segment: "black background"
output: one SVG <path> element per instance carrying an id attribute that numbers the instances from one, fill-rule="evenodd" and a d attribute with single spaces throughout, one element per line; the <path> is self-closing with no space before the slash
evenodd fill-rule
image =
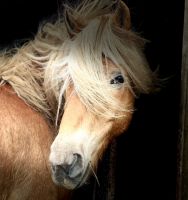
<path id="1" fill-rule="evenodd" d="M 132 20 L 133 29 L 151 42 L 147 43 L 145 52 L 151 67 L 154 71 L 159 66 L 159 74 L 161 78 L 168 78 L 160 92 L 150 95 L 141 95 L 136 102 L 136 111 L 134 115 L 132 123 L 128 131 L 117 139 L 118 143 L 118 157 L 116 165 L 117 166 L 116 195 L 116 200 L 171 200 L 175 199 L 176 195 L 177 143 L 179 124 L 180 81 L 181 63 L 182 37 L 184 0 L 127 0 L 126 2 L 130 8 Z M 52 0 L 46 1 L 38 0 L 2 0 L 0 4 L 0 48 L 9 47 L 23 39 L 32 38 L 35 34 L 40 21 L 47 18 L 56 13 L 58 0 Z M 82 195 L 78 195 L 76 199 L 82 199 L 84 195 L 89 200 L 90 196 L 87 186 L 81 190 Z"/>

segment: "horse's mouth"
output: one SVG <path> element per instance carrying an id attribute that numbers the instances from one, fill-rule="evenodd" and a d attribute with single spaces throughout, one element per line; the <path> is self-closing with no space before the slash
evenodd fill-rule
<path id="1" fill-rule="evenodd" d="M 68 174 L 65 174 L 63 170 L 61 168 L 59 169 L 54 170 L 52 166 L 52 179 L 55 184 L 59 186 L 65 187 L 67 189 L 71 190 L 76 189 L 80 187 L 85 184 L 86 181 L 89 176 L 90 172 L 89 167 L 89 165 L 88 165 L 85 170 L 84 170 L 78 174 L 74 177 Z"/>

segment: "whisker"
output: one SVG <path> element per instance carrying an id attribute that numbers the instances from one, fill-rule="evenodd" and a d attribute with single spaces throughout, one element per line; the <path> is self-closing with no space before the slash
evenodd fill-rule
<path id="1" fill-rule="evenodd" d="M 100 187 L 100 183 L 96 173 L 95 172 L 91 164 L 91 162 L 89 162 L 89 165 L 94 176 L 96 180 L 99 187 Z"/>

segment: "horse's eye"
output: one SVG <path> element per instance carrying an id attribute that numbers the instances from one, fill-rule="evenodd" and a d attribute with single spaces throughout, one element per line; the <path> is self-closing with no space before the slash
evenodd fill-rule
<path id="1" fill-rule="evenodd" d="M 115 78 L 111 79 L 110 84 L 120 84 L 124 83 L 124 77 L 121 75 L 116 76 Z"/>

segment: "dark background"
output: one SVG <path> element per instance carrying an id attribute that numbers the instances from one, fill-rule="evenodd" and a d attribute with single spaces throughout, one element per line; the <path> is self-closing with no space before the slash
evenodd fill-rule
<path id="1" fill-rule="evenodd" d="M 161 88 L 160 92 L 150 95 L 141 95 L 136 102 L 136 111 L 134 115 L 132 123 L 127 133 L 121 136 L 117 140 L 117 144 L 116 181 L 116 199 L 119 200 L 175 200 L 176 194 L 177 142 L 179 127 L 180 78 L 181 66 L 182 35 L 184 4 L 184 0 L 127 0 L 126 2 L 130 8 L 133 28 L 136 31 L 142 36 L 150 41 L 147 43 L 145 52 L 151 67 L 154 70 L 159 67 L 159 74 L 161 78 L 168 78 Z M 47 18 L 56 13 L 58 0 L 51 0 L 47 1 L 37 0 L 2 0 L 0 4 L 0 48 L 9 47 L 23 39 L 32 38 L 35 34 L 40 21 Z M 77 199 L 82 199 L 84 195 L 88 200 L 91 199 L 91 186 L 85 186 L 85 188 L 79 189 Z"/>

